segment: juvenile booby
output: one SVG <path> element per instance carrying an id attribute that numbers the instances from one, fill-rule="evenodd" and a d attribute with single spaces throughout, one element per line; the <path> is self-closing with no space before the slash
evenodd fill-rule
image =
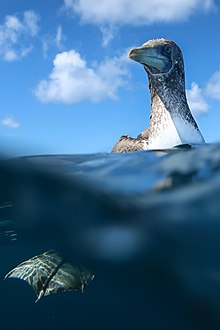
<path id="1" fill-rule="evenodd" d="M 163 149 L 170 148 L 182 144 L 197 144 L 206 143 L 191 112 L 187 102 L 185 90 L 185 84 L 184 65 L 182 53 L 179 47 L 172 41 L 163 38 L 150 40 L 141 46 L 130 50 L 128 56 L 129 58 L 142 64 L 148 76 L 151 100 L 150 125 L 145 131 L 136 138 L 132 138 L 128 136 L 122 136 L 113 148 L 112 153 L 121 153 L 142 150 Z"/>

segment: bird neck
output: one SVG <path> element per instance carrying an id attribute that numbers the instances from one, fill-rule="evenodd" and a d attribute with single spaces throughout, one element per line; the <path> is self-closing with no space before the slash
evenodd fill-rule
<path id="1" fill-rule="evenodd" d="M 186 144 L 184 143 L 193 144 L 204 143 L 204 140 L 194 119 L 189 108 L 186 97 L 185 89 L 184 71 L 179 70 L 173 74 L 178 76 L 164 75 L 155 77 L 153 76 L 149 76 L 149 85 L 151 97 L 151 103 L 150 126 L 148 147 L 149 149 L 164 148 L 170 148 L 180 144 Z"/>

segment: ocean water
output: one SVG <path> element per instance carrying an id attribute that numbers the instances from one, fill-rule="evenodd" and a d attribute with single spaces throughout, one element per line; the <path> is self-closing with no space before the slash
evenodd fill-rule
<path id="1" fill-rule="evenodd" d="M 179 329 L 220 329 L 220 144 L 191 147 L 185 147 L 164 151 L 147 151 L 124 154 L 56 155 L 33 156 L 10 159 L 1 158 L 0 165 L 0 309 L 1 313 L 0 322 L 1 329 L 97 329 Z M 50 249 L 54 249 L 60 252 L 64 258 L 73 264 L 81 264 L 89 269 L 95 276 L 83 294 L 79 292 L 67 292 L 50 295 L 35 303 L 36 296 L 32 288 L 24 281 L 13 279 L 3 280 L 6 273 L 23 261 Z"/>

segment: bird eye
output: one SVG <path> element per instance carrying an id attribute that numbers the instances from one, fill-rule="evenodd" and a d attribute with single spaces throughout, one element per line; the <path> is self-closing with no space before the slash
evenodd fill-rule
<path id="1" fill-rule="evenodd" d="M 165 45 L 167 46 L 164 46 L 164 54 L 170 54 L 171 52 L 171 47 L 169 45 Z"/>

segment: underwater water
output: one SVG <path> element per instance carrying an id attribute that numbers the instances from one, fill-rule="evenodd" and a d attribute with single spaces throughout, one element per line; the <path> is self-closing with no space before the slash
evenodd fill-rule
<path id="1" fill-rule="evenodd" d="M 163 151 L 146 151 L 124 154 L 58 155 L 24 157 L 11 159 L 0 159 L 0 309 L 1 313 L 0 322 L 1 329 L 62 329 L 164 329 L 220 329 L 220 144 L 186 147 Z M 95 276 L 92 282 L 88 284 L 83 294 L 79 292 L 68 292 L 49 295 L 35 304 L 36 297 L 34 291 L 26 282 L 15 279 L 4 280 L 4 276 L 14 267 L 26 260 L 53 248 L 62 254 L 63 258 L 74 264 L 81 264 L 89 269 Z"/>

